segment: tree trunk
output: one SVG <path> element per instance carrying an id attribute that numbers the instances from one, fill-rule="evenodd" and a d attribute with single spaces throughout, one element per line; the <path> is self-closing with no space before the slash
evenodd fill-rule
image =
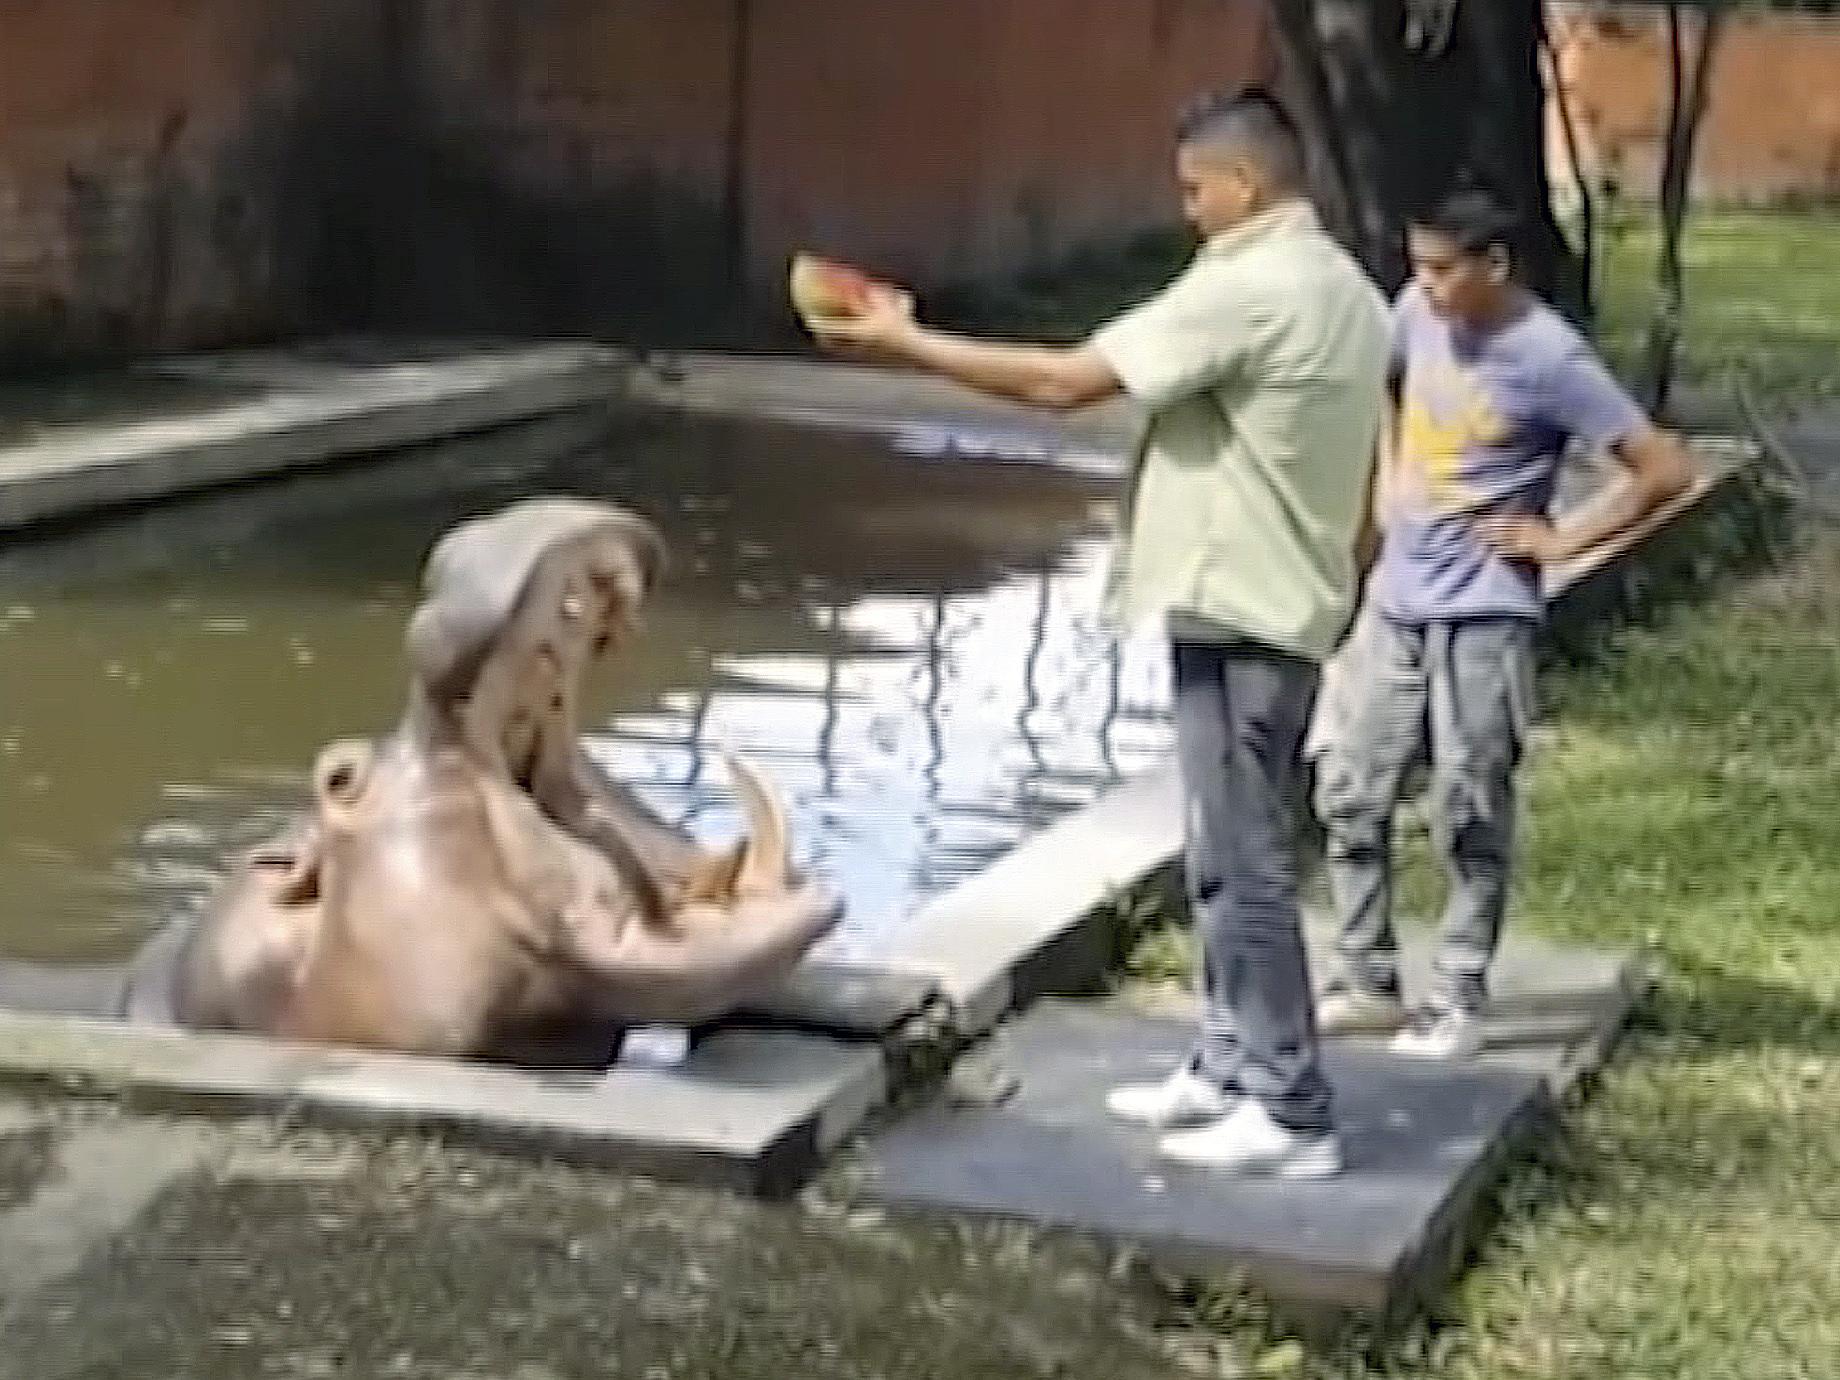
<path id="1" fill-rule="evenodd" d="M 1358 0 L 1272 0 L 1279 42 L 1281 95 L 1299 120 L 1308 150 L 1313 193 L 1326 219 L 1339 238 L 1390 288 L 1398 279 L 1399 265 L 1388 261 L 1395 229 L 1382 188 L 1374 181 L 1375 142 L 1384 137 L 1385 85 L 1389 76 L 1378 61 L 1362 61 L 1366 26 Z"/>
<path id="2" fill-rule="evenodd" d="M 1582 142 L 1569 93 L 1565 89 L 1560 53 L 1548 32 L 1542 35 L 1542 47 L 1546 57 L 1546 76 L 1549 92 L 1558 116 L 1578 206 L 1577 242 L 1574 247 L 1578 274 L 1578 299 L 1585 320 L 1594 321 L 1596 311 L 1596 267 L 1598 234 L 1597 195 L 1585 168 Z"/>
<path id="3" fill-rule="evenodd" d="M 1580 307 L 1578 262 L 1551 214 L 1544 145 L 1544 84 L 1538 62 L 1544 17 L 1540 0 L 1271 0 L 1284 68 L 1282 83 L 1311 143 L 1316 188 L 1329 220 L 1385 287 L 1396 288 L 1406 275 L 1402 229 L 1410 214 L 1454 187 L 1462 175 L 1472 176 L 1519 212 L 1526 230 L 1521 251 L 1522 274 L 1535 290 L 1577 313 Z"/>
<path id="4" fill-rule="evenodd" d="M 1660 241 L 1657 269 L 1658 294 L 1649 332 L 1646 375 L 1647 401 L 1654 414 L 1666 411 L 1678 367 L 1685 317 L 1685 279 L 1682 247 L 1698 135 L 1709 102 L 1711 69 L 1726 17 L 1724 4 L 1715 1 L 1700 8 L 1698 44 L 1691 73 L 1686 72 L 1684 24 L 1681 3 L 1669 3 L 1667 10 L 1670 94 L 1668 127 L 1659 187 Z"/>

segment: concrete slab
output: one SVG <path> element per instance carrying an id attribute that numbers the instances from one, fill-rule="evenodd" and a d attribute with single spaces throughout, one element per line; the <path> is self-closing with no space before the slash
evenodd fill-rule
<path id="1" fill-rule="evenodd" d="M 1324 1184 L 1226 1178 L 1160 1160 L 1154 1133 L 1112 1122 L 1103 1111 L 1103 1091 L 1115 1082 L 1162 1076 L 1188 1045 L 1189 1024 L 1052 1000 L 1022 1017 L 1011 1030 L 1021 1087 L 1000 1107 L 935 1106 L 901 1121 L 862 1150 L 866 1198 L 889 1206 L 988 1215 L 1063 1228 L 1139 1247 L 1174 1270 L 1200 1274 L 1242 1272 L 1284 1307 L 1308 1314 L 1386 1316 L 1445 1273 L 1458 1252 L 1457 1235 L 1492 1174 L 1491 1160 L 1526 1134 L 1546 1099 L 1537 1078 L 1513 1068 L 1432 1069 L 1349 1047 L 1330 1054 L 1349 1163 L 1345 1176 Z"/>
<path id="2" fill-rule="evenodd" d="M 1709 501 L 1737 474 L 1756 463 L 1761 452 L 1753 441 L 1721 436 L 1692 437 L 1690 450 L 1698 469 L 1688 489 L 1619 538 L 1596 547 L 1543 573 L 1542 592 L 1549 607 L 1559 611 L 1601 576 L 1616 569 L 1651 539 Z M 1626 474 L 1606 455 L 1596 455 L 1570 467 L 1554 506 L 1567 521 L 1579 521 L 1616 498 L 1629 481 Z"/>
<path id="3" fill-rule="evenodd" d="M 423 1128 L 493 1148 L 613 1166 L 663 1178 L 712 1183 L 770 1195 L 795 1188 L 883 1100 L 885 1076 L 880 1051 L 789 1031 L 727 1030 L 700 1042 L 683 1065 L 669 1070 L 617 1065 L 603 1072 L 557 1073 L 97 1022 L 0 1013 L 0 1081 L 118 1094 L 129 1108 L 162 1111 L 279 1112 L 325 1124 Z"/>
<path id="4" fill-rule="evenodd" d="M 625 366 L 622 355 L 588 345 L 559 344 L 467 351 L 401 361 L 304 359 L 289 351 L 255 352 L 140 365 L 144 371 L 176 370 L 232 384 L 247 397 L 194 411 L 136 421 L 56 427 L 35 440 L 0 448 L 0 530 L 279 473 L 341 457 L 392 450 L 614 400 Z"/>
<path id="5" fill-rule="evenodd" d="M 1024 842 L 979 874 L 922 907 L 893 938 L 883 963 L 932 977 L 951 1006 L 961 1034 L 971 1036 L 989 1030 L 1006 1013 L 1044 994 L 1089 989 L 1104 973 L 1111 959 L 1112 926 L 1097 910 L 1111 896 L 1167 863 L 1181 843 L 1177 779 L 1171 767 L 1132 779 Z"/>
<path id="6" fill-rule="evenodd" d="M 867 1198 L 890 1206 L 983 1214 L 1063 1228 L 1141 1247 L 1177 1270 L 1210 1273 L 1241 1270 L 1295 1316 L 1333 1321 L 1355 1315 L 1391 1320 L 1443 1285 L 1471 1240 L 1488 1187 L 1550 1112 L 1556 1095 L 1604 1058 L 1634 999 L 1634 959 L 1516 940 L 1502 961 L 1487 1055 L 1463 1067 L 1393 1057 L 1379 1040 L 1335 1040 L 1326 1049 L 1349 1164 L 1341 1179 L 1309 1184 L 1224 1178 L 1160 1160 L 1152 1133 L 1113 1122 L 1103 1111 L 1103 1093 L 1113 1083 L 1161 1076 L 1187 1052 L 1194 1033 L 1191 1014 L 1154 1014 L 1124 1001 L 1045 1000 L 1003 1028 L 1014 1086 L 996 1106 L 946 1100 L 902 1120 L 871 1139 L 862 1152 Z M 1422 936 L 1408 950 L 1407 981 L 1422 975 L 1429 958 Z"/>
<path id="7" fill-rule="evenodd" d="M 1636 1004 L 1652 985 L 1652 974 L 1640 953 L 1567 946 L 1515 931 L 1512 922 L 1490 977 L 1491 997 L 1485 1021 L 1486 1051 L 1482 1062 L 1491 1067 L 1513 1068 L 1537 1077 L 1555 1099 L 1563 1099 L 1583 1076 L 1601 1065 Z M 1421 923 L 1406 923 L 1401 928 L 1401 975 L 1408 999 L 1429 989 L 1435 932 Z M 1307 944 L 1315 971 L 1325 971 L 1331 960 L 1333 929 L 1327 914 L 1309 909 L 1305 917 Z M 1354 1048 L 1380 1043 L 1351 1037 L 1343 1042 Z"/>

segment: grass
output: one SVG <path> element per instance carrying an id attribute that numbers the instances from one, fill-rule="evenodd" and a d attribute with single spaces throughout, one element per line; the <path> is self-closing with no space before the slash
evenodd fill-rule
<path id="1" fill-rule="evenodd" d="M 1784 569 L 1752 580 L 1703 609 L 1680 609 L 1656 627 L 1622 633 L 1606 659 L 1553 678 L 1555 736 L 1532 763 L 1526 838 L 1513 923 L 1563 940 L 1654 945 L 1665 967 L 1662 987 L 1635 1039 L 1574 1118 L 1564 1152 L 1516 1181 L 1506 1221 L 1453 1299 L 1449 1327 L 1425 1334 L 1434 1364 L 1395 1366 L 1387 1373 L 1488 1377 L 1824 1376 L 1840 1352 L 1840 1129 L 1840 794 L 1840 611 L 1840 541 L 1825 533 Z"/>
<path id="2" fill-rule="evenodd" d="M 1687 348 L 1681 380 L 1691 386 L 1720 387 L 1731 372 L 1741 368 L 1780 400 L 1840 396 L 1840 226 L 1840 207 L 1760 210 L 1707 209 L 1692 214 L 1684 244 L 1687 278 Z M 1653 308 L 1657 233 L 1652 210 L 1616 214 L 1601 251 L 1600 344 L 1626 377 L 1634 377 L 1640 363 L 1645 330 Z"/>

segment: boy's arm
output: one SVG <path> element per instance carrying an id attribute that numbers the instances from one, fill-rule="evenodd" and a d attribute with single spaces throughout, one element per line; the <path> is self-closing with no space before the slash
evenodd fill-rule
<path id="1" fill-rule="evenodd" d="M 1558 528 L 1544 515 L 1496 514 L 1480 519 L 1480 530 L 1502 553 L 1546 564 L 1568 561 L 1631 530 L 1690 485 L 1695 468 L 1676 437 L 1657 428 L 1614 378 L 1588 344 L 1579 339 L 1561 353 L 1545 383 L 1543 416 L 1554 429 L 1593 447 L 1608 448 L 1628 472 L 1628 481 L 1588 508 L 1577 521 Z"/>
<path id="2" fill-rule="evenodd" d="M 1542 565 L 1566 562 L 1629 531 L 1690 486 L 1693 474 L 1692 462 L 1677 437 L 1647 423 L 1631 435 L 1611 445 L 1612 452 L 1628 471 L 1629 481 L 1613 490 L 1604 503 L 1594 504 L 1580 521 L 1556 527 L 1547 517 L 1518 514 L 1498 515 L 1481 519 L 1478 526 L 1487 540 L 1505 555 L 1533 560 Z"/>
<path id="3" fill-rule="evenodd" d="M 1399 391 L 1396 385 L 1389 384 L 1371 471 L 1363 516 L 1358 532 L 1355 551 L 1357 571 L 1363 581 L 1378 557 L 1384 537 L 1386 521 L 1398 479 L 1396 470 L 1399 426 Z"/>

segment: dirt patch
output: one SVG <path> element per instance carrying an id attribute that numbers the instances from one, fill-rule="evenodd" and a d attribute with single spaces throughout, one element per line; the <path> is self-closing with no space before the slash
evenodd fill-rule
<path id="1" fill-rule="evenodd" d="M 1004 1226 L 890 1221 L 810 1194 L 798 1205 L 770 1205 L 559 1167 L 527 1166 L 413 1142 L 368 1148 L 342 1172 L 238 1174 L 188 1182 L 167 1192 L 114 1244 L 28 1302 L 0 1346 L 0 1375 L 38 1380 L 80 1375 L 231 1377 L 273 1376 L 504 1377 L 551 1380 L 610 1375 L 688 1380 L 729 1376 L 989 1380 L 1093 1374 L 1127 1379 L 1169 1375 L 1169 1353 L 1153 1331 L 1157 1303 L 1118 1279 L 1097 1249 Z"/>
<path id="2" fill-rule="evenodd" d="M 51 1169 L 56 1134 L 50 1124 L 41 1124 L 12 1128 L 0 1124 L 0 1214 L 8 1211 L 28 1199 Z"/>

